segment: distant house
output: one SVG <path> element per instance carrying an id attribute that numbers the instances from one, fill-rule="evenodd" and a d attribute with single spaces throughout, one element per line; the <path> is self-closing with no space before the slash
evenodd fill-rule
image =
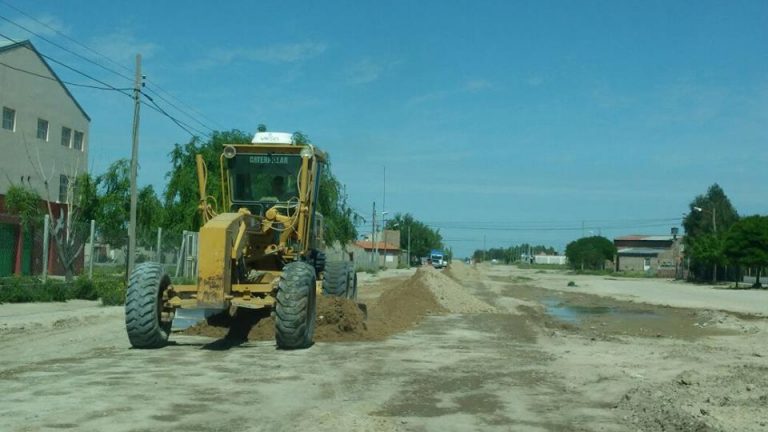
<path id="1" fill-rule="evenodd" d="M 72 192 L 75 176 L 87 171 L 90 118 L 43 57 L 29 40 L 0 47 L 0 109 L 2 113 L 0 128 L 0 227 L 0 276 L 16 273 L 38 273 L 42 270 L 41 236 L 23 232 L 18 219 L 5 211 L 5 194 L 13 184 L 35 190 L 44 200 L 51 202 L 56 214 L 62 209 L 66 211 L 67 195 Z M 51 273 L 55 272 L 57 260 L 51 246 L 47 264 Z"/>
<path id="2" fill-rule="evenodd" d="M 615 262 L 615 271 L 636 272 L 641 272 L 660 277 L 676 277 L 681 268 L 680 264 L 682 257 L 682 237 L 670 235 L 629 235 L 615 238 L 614 243 L 617 249 L 617 254 Z"/>
<path id="3" fill-rule="evenodd" d="M 376 233 L 376 241 L 372 241 L 370 236 L 366 236 L 366 238 L 355 242 L 351 248 L 354 253 L 354 259 L 359 267 L 365 267 L 375 262 L 376 267 L 397 268 L 400 264 L 401 255 L 400 242 L 400 231 L 394 230 L 383 230 L 385 231 Z"/>

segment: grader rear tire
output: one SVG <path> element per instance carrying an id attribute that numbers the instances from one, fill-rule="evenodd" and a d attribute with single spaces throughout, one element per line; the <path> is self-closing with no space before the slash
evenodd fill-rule
<path id="1" fill-rule="evenodd" d="M 283 349 L 297 349 L 306 348 L 312 345 L 315 327 L 316 313 L 316 306 L 315 271 L 313 267 L 305 262 L 298 261 L 287 264 L 284 268 L 278 287 L 275 309 L 275 332 L 277 347 Z"/>
<path id="2" fill-rule="evenodd" d="M 323 282 L 323 288 L 322 290 L 324 295 L 342 297 L 348 297 L 349 283 L 348 267 L 347 262 L 341 261 L 334 261 L 332 262 L 327 262 L 326 265 Z"/>
<path id="3" fill-rule="evenodd" d="M 162 321 L 163 302 L 163 294 L 170 284 L 170 277 L 164 273 L 160 264 L 148 262 L 138 264 L 130 276 L 126 294 L 125 313 L 126 328 L 131 345 L 135 348 L 160 348 L 167 344 L 171 328 L 172 320 Z"/>

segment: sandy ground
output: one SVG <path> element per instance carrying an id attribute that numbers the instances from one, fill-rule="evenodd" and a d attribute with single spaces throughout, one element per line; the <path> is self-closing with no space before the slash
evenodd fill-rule
<path id="1" fill-rule="evenodd" d="M 768 292 L 723 290 L 659 280 L 623 280 L 493 266 L 471 267 L 456 263 L 446 270 L 399 271 L 361 277 L 360 298 L 371 306 L 370 327 L 391 321 L 397 311 L 409 320 L 407 325 L 389 327 L 385 338 L 372 338 L 359 328 L 356 336 L 331 342 L 320 341 L 305 351 L 278 351 L 271 340 L 253 340 L 233 345 L 214 344 L 215 338 L 174 334 L 171 345 L 159 350 L 131 350 L 124 331 L 122 309 L 80 302 L 61 304 L 0 305 L 0 431 L 40 431 L 63 430 L 108 431 L 180 430 L 189 431 L 305 430 L 322 431 L 768 431 L 768 321 L 761 314 L 768 310 Z M 419 301 L 408 302 L 408 289 Z M 425 299 L 425 288 L 434 298 Z"/>

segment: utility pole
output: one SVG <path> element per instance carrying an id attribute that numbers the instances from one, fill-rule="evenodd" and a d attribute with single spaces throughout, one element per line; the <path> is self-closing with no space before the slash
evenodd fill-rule
<path id="1" fill-rule="evenodd" d="M 484 233 L 483 240 L 483 260 L 485 263 L 486 259 L 486 236 Z"/>
<path id="2" fill-rule="evenodd" d="M 716 208 L 713 202 L 711 214 L 712 212 L 712 218 L 713 232 L 715 239 L 717 236 L 716 213 Z M 713 266 L 713 284 L 717 284 L 717 264 L 716 262 Z"/>
<path id="3" fill-rule="evenodd" d="M 372 219 L 371 244 L 371 264 L 373 265 L 375 262 L 375 253 L 374 255 L 375 249 L 375 241 L 376 217 L 375 200 L 373 203 Z"/>
<path id="4" fill-rule="evenodd" d="M 407 241 L 408 247 L 407 255 L 408 263 L 408 268 L 412 267 L 411 266 L 411 227 L 409 223 L 408 228 L 408 243 Z"/>
<path id="5" fill-rule="evenodd" d="M 132 148 L 130 170 L 130 218 L 128 230 L 129 239 L 127 260 L 128 264 L 126 278 L 129 278 L 134 268 L 135 262 L 136 236 L 137 194 L 137 186 L 136 184 L 137 176 L 139 134 L 140 106 L 141 102 L 140 98 L 143 81 L 143 77 L 141 71 L 141 54 L 136 54 L 136 71 L 134 87 L 134 111 L 132 131 Z"/>

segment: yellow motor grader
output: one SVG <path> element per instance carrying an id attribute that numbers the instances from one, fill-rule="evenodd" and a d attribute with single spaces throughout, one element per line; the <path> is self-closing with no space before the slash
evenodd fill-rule
<path id="1" fill-rule="evenodd" d="M 137 265 L 130 276 L 126 296 L 125 314 L 127 331 L 131 345 L 136 348 L 158 348 L 167 343 L 176 309 L 214 309 L 235 311 L 239 308 L 257 309 L 272 308 L 277 346 L 286 350 L 312 346 L 316 315 L 316 297 L 319 293 L 356 299 L 357 281 L 352 260 L 326 263 L 322 238 L 322 216 L 317 210 L 321 173 L 327 162 L 327 154 L 311 144 L 296 144 L 292 134 L 257 132 L 251 144 L 225 144 L 219 161 L 222 203 L 218 202 L 206 192 L 207 168 L 201 156 L 196 156 L 201 210 L 204 224 L 199 231 L 198 276 L 195 285 L 175 285 L 159 264 L 150 262 Z"/>

